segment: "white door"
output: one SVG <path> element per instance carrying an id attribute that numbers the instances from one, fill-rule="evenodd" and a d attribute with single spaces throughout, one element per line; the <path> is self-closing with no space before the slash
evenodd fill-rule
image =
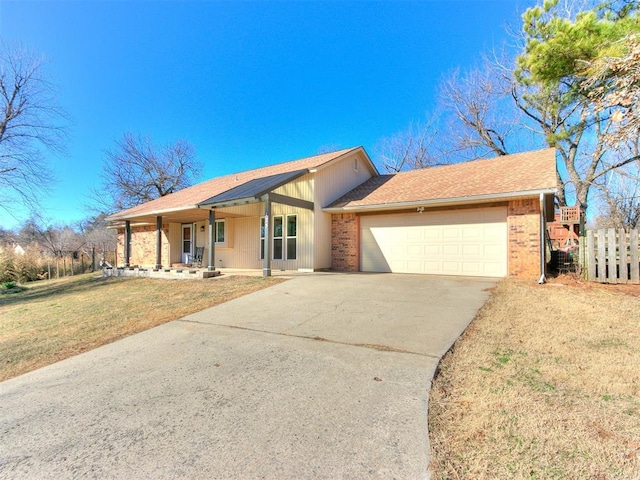
<path id="1" fill-rule="evenodd" d="M 193 250 L 193 233 L 191 224 L 182 224 L 182 250 L 181 259 L 182 263 L 190 263 L 192 258 Z"/>
<path id="2" fill-rule="evenodd" d="M 414 211 L 409 213 L 381 215 L 362 216 L 360 221 L 361 235 L 360 245 L 361 271 L 497 277 L 507 276 L 507 240 L 506 207 L 484 208 L 421 213 Z"/>

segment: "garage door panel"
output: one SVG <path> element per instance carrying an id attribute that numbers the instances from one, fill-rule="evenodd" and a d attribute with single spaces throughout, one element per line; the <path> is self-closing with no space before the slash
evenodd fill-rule
<path id="1" fill-rule="evenodd" d="M 475 276 L 482 274 L 482 267 L 481 262 L 464 262 L 462 265 L 462 272 L 464 275 Z"/>
<path id="2" fill-rule="evenodd" d="M 453 244 L 453 245 L 446 244 L 442 246 L 443 255 L 448 256 L 459 256 L 461 252 L 460 251 L 460 246 L 458 245 Z"/>
<path id="3" fill-rule="evenodd" d="M 482 246 L 477 244 L 473 244 L 475 245 L 463 245 L 462 250 L 462 255 L 466 257 L 475 256 L 481 256 Z"/>
<path id="4" fill-rule="evenodd" d="M 506 208 L 500 207 L 462 210 L 432 213 L 414 213 L 365 216 L 361 217 L 361 269 L 365 271 L 486 276 L 507 276 L 507 243 Z"/>

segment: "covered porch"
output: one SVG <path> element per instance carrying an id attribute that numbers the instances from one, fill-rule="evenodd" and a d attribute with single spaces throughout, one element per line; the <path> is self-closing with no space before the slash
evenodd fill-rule
<path id="1" fill-rule="evenodd" d="M 312 239 L 314 203 L 273 191 L 307 174 L 307 169 L 253 180 L 196 204 L 186 207 L 129 216 L 119 222 L 123 263 L 120 267 L 106 273 L 111 276 L 143 276 L 161 278 L 207 278 L 216 275 L 224 267 L 246 268 L 251 270 L 262 267 L 262 276 L 272 275 L 272 261 L 276 269 L 301 268 L 308 264 L 313 267 L 312 255 L 306 254 Z M 299 239 L 298 228 L 300 222 L 304 227 L 304 237 Z M 298 249 L 300 242 L 306 247 L 299 254 Z"/>

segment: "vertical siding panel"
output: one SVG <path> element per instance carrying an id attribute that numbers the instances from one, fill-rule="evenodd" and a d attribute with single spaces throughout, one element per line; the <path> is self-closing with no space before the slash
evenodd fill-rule
<path id="1" fill-rule="evenodd" d="M 314 193 L 315 213 L 314 256 L 315 260 L 314 269 L 331 268 L 331 214 L 325 213 L 321 210 L 346 193 L 372 177 L 374 173 L 369 167 L 369 162 L 358 152 L 316 172 L 314 181 L 315 185 Z M 357 159 L 359 163 L 357 171 L 353 162 Z"/>

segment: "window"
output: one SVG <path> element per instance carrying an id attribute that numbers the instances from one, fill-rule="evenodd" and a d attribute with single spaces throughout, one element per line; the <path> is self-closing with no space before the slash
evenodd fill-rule
<path id="1" fill-rule="evenodd" d="M 216 220 L 215 223 L 215 228 L 214 233 L 215 243 L 217 244 L 221 244 L 225 243 L 225 227 L 226 221 L 224 220 Z"/>
<path id="2" fill-rule="evenodd" d="M 264 259 L 265 241 L 265 218 L 261 216 L 260 223 L 260 241 L 261 247 L 260 260 Z"/>
<path id="3" fill-rule="evenodd" d="M 287 215 L 285 223 L 285 216 L 272 216 L 273 223 L 272 232 L 273 238 L 272 242 L 273 247 L 272 256 L 273 260 L 297 260 L 297 215 Z M 261 246 L 260 259 L 264 259 L 265 241 L 265 218 L 261 216 L 260 227 L 260 242 Z"/>
<path id="4" fill-rule="evenodd" d="M 286 255 L 288 260 L 295 260 L 297 257 L 297 215 L 287 215 L 287 222 L 286 239 L 287 251 Z"/>
<path id="5" fill-rule="evenodd" d="M 283 216 L 275 216 L 273 219 L 273 260 L 283 260 Z"/>

